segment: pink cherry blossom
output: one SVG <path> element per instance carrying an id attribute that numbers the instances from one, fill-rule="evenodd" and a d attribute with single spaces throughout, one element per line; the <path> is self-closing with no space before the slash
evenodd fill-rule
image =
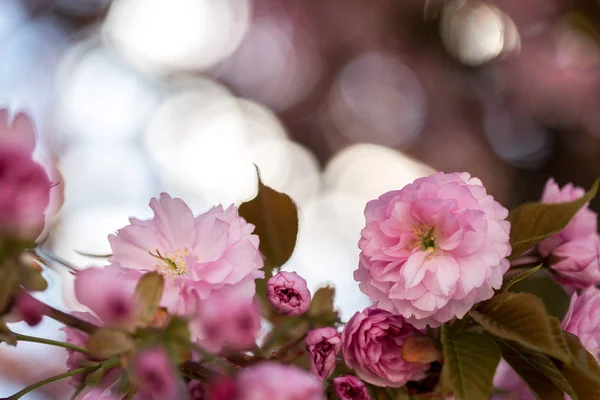
<path id="1" fill-rule="evenodd" d="M 272 362 L 264 362 L 252 366 L 240 372 L 236 379 L 237 395 L 231 400 L 256 400 L 260 399 L 295 400 L 325 400 L 324 391 L 324 387 L 321 380 L 306 372 L 294 366 L 288 365 L 284 365 Z"/>
<path id="2" fill-rule="evenodd" d="M 555 272 L 554 276 L 559 283 L 570 287 L 579 288 L 583 288 L 600 283 L 600 237 L 596 232 L 581 239 L 576 239 L 564 242 L 555 248 L 551 254 L 549 265 L 550 269 Z"/>
<path id="3" fill-rule="evenodd" d="M 177 399 L 179 390 L 180 381 L 168 356 L 165 350 L 160 348 L 141 351 L 137 356 L 133 362 L 132 373 L 132 378 L 139 390 L 142 398 L 150 400 Z"/>
<path id="4" fill-rule="evenodd" d="M 339 400 L 370 400 L 370 397 L 366 388 L 363 382 L 359 379 L 353 376 L 349 375 L 346 375 L 337 377 L 333 381 L 333 385 L 336 395 Z"/>
<path id="5" fill-rule="evenodd" d="M 254 289 L 254 282 L 246 280 L 243 284 L 233 285 L 217 290 L 206 300 L 200 303 L 198 316 L 192 320 L 192 327 L 197 334 L 197 341 L 207 350 L 215 353 L 224 348 L 243 350 L 250 348 L 256 343 L 256 339 L 261 326 L 261 317 L 259 308 L 254 302 L 252 296 Z"/>
<path id="6" fill-rule="evenodd" d="M 5 109 L 0 109 L 0 147 L 11 147 L 19 150 L 27 154 L 31 155 L 35 149 L 36 141 L 35 129 L 31 120 L 25 113 L 19 112 L 11 119 L 9 115 L 9 110 Z"/>
<path id="7" fill-rule="evenodd" d="M 205 383 L 195 380 L 191 380 L 187 386 L 187 395 L 189 400 L 207 400 L 207 388 Z"/>
<path id="8" fill-rule="evenodd" d="M 131 317 L 134 307 L 133 300 L 133 296 L 135 289 L 135 281 L 132 280 L 120 279 L 119 274 L 123 273 L 121 268 L 114 265 L 110 265 L 103 268 L 88 268 L 77 273 L 74 284 L 75 288 L 75 294 L 78 301 L 92 310 L 103 322 L 108 324 L 125 322 Z"/>
<path id="9" fill-rule="evenodd" d="M 419 331 L 411 325 L 400 315 L 396 315 L 373 306 L 355 314 L 347 323 L 341 335 L 343 355 L 347 366 L 355 371 L 358 376 L 365 381 L 378 386 L 391 387 L 400 387 L 411 381 L 423 379 L 430 366 L 426 364 L 408 362 L 402 359 L 402 347 L 405 339 L 410 335 Z"/>
<path id="10" fill-rule="evenodd" d="M 389 192 L 368 203 L 365 210 L 366 226 L 362 231 L 359 246 L 361 250 L 359 266 L 354 275 L 364 293 L 381 308 L 405 317 L 408 322 L 419 328 L 429 325 L 437 327 L 455 317 L 462 318 L 475 303 L 491 298 L 495 290 L 501 287 L 503 275 L 509 267 L 507 257 L 511 251 L 509 240 L 510 223 L 506 219 L 508 211 L 487 194 L 480 180 L 465 173 L 444 174 L 440 172 L 428 177 L 418 179 L 398 191 Z"/>
<path id="11" fill-rule="evenodd" d="M 580 340 L 583 346 L 595 357 L 600 360 L 600 290 L 593 286 L 591 286 L 581 292 L 579 296 L 575 293 L 572 297 L 570 307 L 561 324 L 562 329 L 577 336 Z"/>
<path id="12" fill-rule="evenodd" d="M 311 372 L 323 379 L 329 378 L 335 369 L 336 365 L 336 358 L 341 349 L 341 339 L 337 330 L 332 327 L 327 327 L 312 330 L 308 332 L 305 340 L 311 359 Z"/>
<path id="13" fill-rule="evenodd" d="M 44 213 L 50 200 L 51 183 L 43 167 L 32 159 L 30 154 L 9 146 L 3 147 L 0 142 L 0 236 L 7 234 L 34 240 L 43 229 L 45 218 Z"/>
<path id="14" fill-rule="evenodd" d="M 252 234 L 254 227 L 239 216 L 235 205 L 225 209 L 220 206 L 214 207 L 207 212 L 195 217 L 189 207 L 182 200 L 163 193 L 159 199 L 151 199 L 150 206 L 154 212 L 154 218 L 144 221 L 132 218 L 129 225 L 119 230 L 116 235 L 110 235 L 109 239 L 113 253 L 109 261 L 131 271 L 137 270 L 141 273 L 149 271 L 159 271 L 165 278 L 165 287 L 161 303 L 172 313 L 189 316 L 197 313 L 200 303 L 210 297 L 213 292 L 231 286 L 237 287 L 251 298 L 255 293 L 254 279 L 265 275 L 261 270 L 264 261 L 258 249 L 259 237 Z"/>
<path id="15" fill-rule="evenodd" d="M 45 305 L 27 293 L 23 292 L 17 299 L 13 307 L 13 312 L 17 318 L 19 318 L 26 322 L 30 326 L 35 326 L 40 323 L 47 308 Z"/>
<path id="16" fill-rule="evenodd" d="M 597 214 L 588 208 L 589 204 L 585 204 L 576 214 L 565 228 L 558 234 L 550 238 L 543 241 L 539 246 L 539 250 L 542 256 L 546 257 L 550 255 L 556 247 L 563 243 L 573 240 L 582 239 L 597 232 Z M 551 177 L 546 183 L 541 200 L 542 203 L 560 203 L 573 201 L 583 196 L 585 192 L 583 188 L 574 186 L 571 182 L 567 184 L 561 189 Z"/>
<path id="17" fill-rule="evenodd" d="M 303 314 L 310 308 L 311 294 L 307 287 L 307 283 L 304 279 L 294 272 L 281 271 L 269 280 L 267 286 L 267 298 L 272 307 L 281 314 L 288 316 L 297 316 Z"/>

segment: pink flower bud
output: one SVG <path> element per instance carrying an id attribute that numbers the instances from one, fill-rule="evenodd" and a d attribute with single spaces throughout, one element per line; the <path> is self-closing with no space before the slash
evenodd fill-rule
<path id="1" fill-rule="evenodd" d="M 410 336 L 420 332 L 406 321 L 403 317 L 372 306 L 352 316 L 345 326 L 341 336 L 342 340 L 343 355 L 347 366 L 355 371 L 358 376 L 365 381 L 381 387 L 403 387 L 407 382 L 422 379 L 429 368 L 429 364 L 416 363 L 405 361 L 402 357 L 404 341 Z"/>
<path id="2" fill-rule="evenodd" d="M 231 348 L 239 350 L 247 349 L 255 345 L 261 322 L 260 311 L 254 302 L 252 297 L 247 295 L 238 285 L 230 285 L 212 293 L 207 300 L 201 303 L 199 315 L 192 323 L 200 344 L 211 352 L 217 352 L 224 348 Z"/>
<path id="3" fill-rule="evenodd" d="M 593 233 L 584 238 L 567 241 L 563 243 L 554 249 L 549 257 L 551 269 L 556 272 L 555 276 L 557 280 L 564 285 L 571 286 L 577 288 L 583 288 L 600 283 L 600 237 L 597 233 Z"/>
<path id="4" fill-rule="evenodd" d="M 363 382 L 359 379 L 353 376 L 349 375 L 346 375 L 337 377 L 333 381 L 333 385 L 336 395 L 339 400 L 370 400 L 370 398 L 366 388 Z"/>
<path id="5" fill-rule="evenodd" d="M 105 393 L 102 390 L 94 389 L 84 394 L 80 397 L 77 398 L 80 400 L 117 400 L 117 397 L 116 397 L 109 393 L 111 392 Z"/>
<path id="6" fill-rule="evenodd" d="M 40 323 L 45 312 L 47 308 L 45 305 L 27 293 L 24 293 L 18 297 L 15 303 L 13 310 L 17 315 L 20 318 L 24 321 L 30 326 L 35 326 Z"/>
<path id="7" fill-rule="evenodd" d="M 165 350 L 157 348 L 157 349 L 146 350 L 138 354 L 134 362 L 132 372 L 132 378 L 140 391 L 143 394 L 151 398 L 162 399 L 174 399 L 178 398 L 178 378 L 171 362 Z"/>
<path id="8" fill-rule="evenodd" d="M 17 148 L 0 146 L 0 236 L 5 235 L 17 236 L 26 239 L 35 240 L 44 227 L 44 213 L 50 200 L 51 183 L 43 167 L 32 159 L 31 155 Z"/>
<path id="9" fill-rule="evenodd" d="M 339 353 L 341 349 L 341 339 L 339 334 L 335 328 L 329 327 L 315 329 L 308 332 L 306 339 L 306 344 L 311 357 L 311 372 L 323 379 L 329 378 L 335 369 L 336 365 L 336 357 Z"/>
<path id="10" fill-rule="evenodd" d="M 598 359 L 600 351 L 600 290 L 593 286 L 591 286 L 582 291 L 580 295 L 574 294 L 571 300 L 570 307 L 561 324 L 561 326 L 565 331 L 576 335 L 587 350 Z"/>
<path id="11" fill-rule="evenodd" d="M 75 280 L 75 295 L 80 303 L 90 308 L 104 323 L 108 324 L 122 322 L 126 321 L 131 315 L 133 310 L 133 295 L 135 288 L 134 281 L 120 279 L 121 268 L 112 265 L 102 268 L 88 268 L 77 273 Z"/>
<path id="12" fill-rule="evenodd" d="M 207 399 L 212 400 L 237 400 L 238 392 L 235 380 L 229 377 L 223 376 L 218 376 L 210 381 L 207 388 Z"/>
<path id="13" fill-rule="evenodd" d="M 552 253 L 554 249 L 563 243 L 570 241 L 584 238 L 592 234 L 597 232 L 597 214 L 588 208 L 588 203 L 575 214 L 575 215 L 566 227 L 558 234 L 550 238 L 543 241 L 539 246 L 539 250 L 542 256 L 546 257 Z M 570 183 L 561 188 L 557 184 L 552 178 L 547 181 L 541 199 L 541 203 L 561 203 L 573 201 L 583 196 L 585 192 L 584 188 L 577 187 Z"/>
<path id="14" fill-rule="evenodd" d="M 303 314 L 310 308 L 311 294 L 307 287 L 307 283 L 304 279 L 294 272 L 287 272 L 283 271 L 270 278 L 267 285 L 267 299 L 274 309 L 280 313 L 287 316 L 297 316 Z"/>

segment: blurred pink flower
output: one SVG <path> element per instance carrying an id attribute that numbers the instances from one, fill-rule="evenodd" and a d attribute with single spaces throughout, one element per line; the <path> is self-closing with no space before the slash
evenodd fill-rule
<path id="1" fill-rule="evenodd" d="M 109 324 L 126 322 L 132 314 L 134 306 L 133 301 L 133 296 L 135 289 L 135 281 L 132 280 L 120 279 L 119 274 L 122 273 L 122 269 L 114 265 L 110 265 L 102 268 L 91 267 L 78 272 L 76 276 L 74 284 L 76 297 L 79 302 L 92 310 L 104 323 Z"/>
<path id="2" fill-rule="evenodd" d="M 50 201 L 50 192 L 52 185 L 43 167 L 31 158 L 31 154 L 9 146 L 3 147 L 0 142 L 0 236 L 4 234 L 13 235 L 26 239 L 35 240 L 44 227 L 45 218 L 44 213 Z"/>
<path id="3" fill-rule="evenodd" d="M 233 285 L 217 290 L 206 300 L 200 303 L 198 316 L 191 321 L 192 328 L 199 343 L 207 350 L 215 353 L 224 348 L 229 348 L 237 350 L 246 350 L 256 343 L 256 339 L 261 326 L 261 317 L 259 308 L 253 301 L 254 282 L 245 280 L 243 284 Z"/>
<path id="4" fill-rule="evenodd" d="M 15 317 L 19 318 L 26 322 L 30 326 L 35 326 L 40 323 L 47 308 L 45 305 L 24 291 L 17 299 L 11 312 L 15 314 Z"/>
<path id="5" fill-rule="evenodd" d="M 254 279 L 265 276 L 261 270 L 264 261 L 258 249 L 259 237 L 252 234 L 254 227 L 239 216 L 235 205 L 225 209 L 220 206 L 214 207 L 205 213 L 195 217 L 189 207 L 181 200 L 162 193 L 159 199 L 153 198 L 149 204 L 155 214 L 152 219 L 144 221 L 132 218 L 129 225 L 119 230 L 116 235 L 108 235 L 113 253 L 109 261 L 131 271 L 137 270 L 140 274 L 152 270 L 160 272 L 165 278 L 165 288 L 161 302 L 172 313 L 183 315 L 194 315 L 198 310 L 201 301 L 208 299 L 213 292 L 232 285 L 238 287 L 251 298 L 255 291 Z"/>
<path id="6" fill-rule="evenodd" d="M 583 290 L 579 296 L 575 293 L 572 297 L 570 307 L 561 324 L 562 329 L 577 336 L 580 340 L 583 346 L 597 359 L 599 359 L 600 351 L 600 289 L 590 285 L 587 289 Z"/>
<path id="7" fill-rule="evenodd" d="M 522 379 L 505 360 L 501 360 L 496 370 L 493 383 L 494 388 L 499 389 L 507 394 L 505 396 L 499 397 L 505 400 L 536 400 L 535 396 Z"/>
<path id="8" fill-rule="evenodd" d="M 567 226 L 558 234 L 550 238 L 543 241 L 539 246 L 540 254 L 544 257 L 549 256 L 560 244 L 577 239 L 582 239 L 597 232 L 597 214 L 588 208 L 589 204 L 585 204 L 576 214 Z M 560 188 L 551 177 L 546 183 L 541 200 L 542 203 L 560 203 L 573 201 L 583 196 L 586 190 L 569 183 Z"/>
<path id="9" fill-rule="evenodd" d="M 289 400 L 325 400 L 324 392 L 324 388 L 321 380 L 295 366 L 279 364 L 272 362 L 264 362 L 250 367 L 241 371 L 237 377 L 236 381 L 237 391 L 235 400 L 254 400 L 258 399 Z"/>
<path id="10" fill-rule="evenodd" d="M 323 379 L 329 378 L 335 369 L 336 365 L 336 358 L 341 349 L 341 339 L 337 329 L 330 327 L 325 327 L 309 331 L 305 340 L 311 359 L 311 372 Z"/>
<path id="11" fill-rule="evenodd" d="M 191 380 L 187 386 L 187 394 L 189 400 L 207 400 L 206 384 L 202 382 L 194 380 Z"/>
<path id="12" fill-rule="evenodd" d="M 366 388 L 363 382 L 359 379 L 353 376 L 349 375 L 344 375 L 333 379 L 333 385 L 336 395 L 339 400 L 370 400 L 370 397 Z"/>
<path id="13" fill-rule="evenodd" d="M 282 271 L 269 279 L 266 290 L 267 294 L 267 298 L 272 307 L 278 312 L 287 316 L 297 316 L 303 314 L 310 308 L 311 296 L 310 291 L 308 290 L 306 281 L 295 272 L 288 272 Z"/>
<path id="14" fill-rule="evenodd" d="M 559 283 L 576 288 L 583 288 L 600 283 L 600 237 L 596 232 L 584 238 L 567 241 L 555 248 L 551 254 L 549 267 L 556 273 L 554 276 Z"/>
<path id="15" fill-rule="evenodd" d="M 80 400 L 118 400 L 118 398 L 111 394 L 101 390 L 97 389 L 93 389 L 76 398 Z"/>
<path id="16" fill-rule="evenodd" d="M 410 335 L 418 331 L 401 316 L 372 306 L 356 314 L 347 322 L 341 335 L 344 360 L 349 368 L 353 369 L 359 377 L 365 381 L 378 386 L 389 387 L 401 387 L 409 381 L 419 380 L 425 377 L 425 372 L 430 368 L 430 364 L 412 363 L 402 359 L 402 347 L 405 339 Z"/>
<path id="17" fill-rule="evenodd" d="M 140 397 L 144 399 L 160 400 L 167 399 L 178 399 L 178 394 L 180 381 L 168 356 L 165 350 L 161 348 L 156 348 L 143 351 L 139 353 L 133 362 L 132 373 L 132 379 L 135 383 L 140 393 Z"/>
<path id="18" fill-rule="evenodd" d="M 31 156 L 35 148 L 36 144 L 36 139 L 35 130 L 32 122 L 26 114 L 21 112 L 17 113 L 11 122 L 9 116 L 9 110 L 5 109 L 0 109 L 0 147 L 11 147 Z"/>
<path id="19" fill-rule="evenodd" d="M 360 288 L 378 307 L 403 316 L 416 327 L 421 328 L 427 325 L 437 327 L 455 317 L 462 318 L 475 303 L 491 298 L 495 290 L 501 286 L 503 275 L 509 267 L 507 257 L 510 253 L 508 211 L 487 194 L 480 180 L 472 177 L 467 173 L 437 174 L 418 179 L 398 191 L 389 192 L 368 203 L 365 210 L 366 226 L 362 231 L 359 246 L 361 250 L 359 266 L 354 275 L 355 279 L 360 282 Z"/>

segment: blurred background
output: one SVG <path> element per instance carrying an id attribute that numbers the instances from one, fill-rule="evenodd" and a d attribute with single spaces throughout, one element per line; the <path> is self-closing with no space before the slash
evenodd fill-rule
<path id="1" fill-rule="evenodd" d="M 588 187 L 600 173 L 600 2 L 593 0 L 499 0 L 495 1 L 391 0 L 0 0 L 0 105 L 31 113 L 36 123 L 40 145 L 38 156 L 60 185 L 54 194 L 54 205 L 63 205 L 53 222 L 47 248 L 79 268 L 103 262 L 77 252 L 102 254 L 111 251 L 105 236 L 126 224 L 128 216 L 149 217 L 148 200 L 162 191 L 184 198 L 197 213 L 217 203 L 239 203 L 252 197 L 255 191 L 254 163 L 260 167 L 265 183 L 292 196 L 302 209 L 298 246 L 287 268 L 305 276 L 313 289 L 328 282 L 337 284 L 337 302 L 345 319 L 368 303 L 351 278 L 358 259 L 357 245 L 365 202 L 435 170 L 466 171 L 482 179 L 489 192 L 508 208 L 529 200 L 538 200 L 547 177 Z M 27 342 L 16 349 L 0 346 L 0 396 L 8 396 L 30 382 L 64 371 L 65 353 Z M 42 298 L 60 307 L 79 310 L 70 290 L 71 276 L 65 271 L 48 272 L 51 288 Z M 46 320 L 35 331 L 16 323 L 13 330 L 63 340 L 58 324 Z M 68 399 L 65 382 L 48 386 L 25 399 Z"/>

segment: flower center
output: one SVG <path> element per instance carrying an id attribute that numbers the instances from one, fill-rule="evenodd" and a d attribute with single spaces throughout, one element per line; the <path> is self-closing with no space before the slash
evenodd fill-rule
<path id="1" fill-rule="evenodd" d="M 188 248 L 179 249 L 169 255 L 169 253 L 161 254 L 157 248 L 155 253 L 157 254 L 149 253 L 160 261 L 156 265 L 157 271 L 166 276 L 179 276 L 187 274 L 187 267 L 185 259 L 186 256 L 190 255 L 190 252 Z"/>
<path id="2" fill-rule="evenodd" d="M 435 227 L 426 227 L 422 226 L 418 228 L 414 231 L 417 240 L 414 247 L 418 246 L 421 250 L 426 252 L 433 253 L 437 251 L 437 247 L 435 233 Z"/>

